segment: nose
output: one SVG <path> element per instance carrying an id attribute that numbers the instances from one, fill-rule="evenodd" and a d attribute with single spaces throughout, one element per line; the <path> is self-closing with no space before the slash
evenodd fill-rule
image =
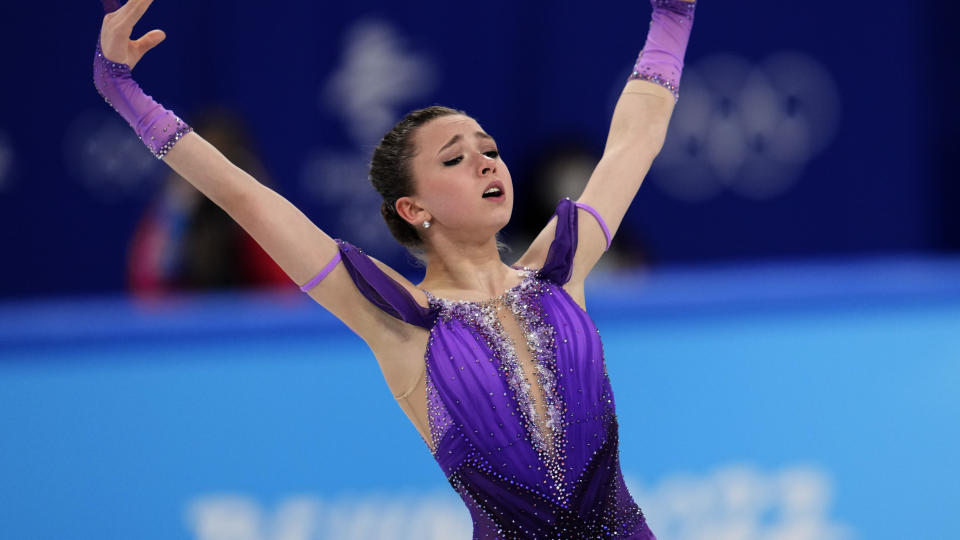
<path id="1" fill-rule="evenodd" d="M 494 172 L 496 167 L 496 159 L 488 157 L 488 156 L 480 152 L 479 156 L 478 165 L 477 165 L 480 176 L 483 176 L 490 172 Z"/>

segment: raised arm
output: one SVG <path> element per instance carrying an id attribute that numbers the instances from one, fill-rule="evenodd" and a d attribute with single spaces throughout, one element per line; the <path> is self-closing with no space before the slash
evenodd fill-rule
<path id="1" fill-rule="evenodd" d="M 595 209 L 607 226 L 611 238 L 615 235 L 653 160 L 662 148 L 670 118 L 676 102 L 683 59 L 692 26 L 695 0 L 651 0 L 653 12 L 646 43 L 615 107 L 604 152 L 578 201 Z M 608 239 L 597 219 L 583 209 L 578 216 L 579 240 L 570 283 L 580 286 L 607 248 Z M 556 231 L 553 219 L 537 237 L 521 261 L 532 264 L 544 259 Z"/>
<path id="2" fill-rule="evenodd" d="M 134 27 L 153 0 L 131 0 L 118 9 L 116 0 L 104 0 L 104 6 L 109 12 L 104 19 L 94 65 L 94 83 L 101 95 L 127 120 L 150 150 L 190 183 L 224 210 L 254 238 L 295 283 L 303 285 L 339 256 L 339 247 L 335 241 L 311 222 L 304 214 L 282 196 L 263 185 L 231 162 L 169 110 L 165 109 L 144 93 L 132 79 L 131 71 L 144 54 L 166 38 L 161 30 L 152 30 L 136 41 L 129 40 Z M 328 275 L 318 284 L 309 290 L 309 294 L 370 344 L 395 337 L 393 330 L 403 333 L 404 325 L 370 304 L 354 285 L 348 273 L 342 266 L 334 263 Z M 374 262 L 408 290 L 416 290 L 407 280 L 378 261 Z"/>

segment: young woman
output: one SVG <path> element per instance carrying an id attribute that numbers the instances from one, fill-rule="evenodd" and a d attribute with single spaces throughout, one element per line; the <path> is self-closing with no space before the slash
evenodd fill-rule
<path id="1" fill-rule="evenodd" d="M 472 514 L 475 538 L 654 538 L 624 484 L 619 464 L 617 419 L 598 332 L 585 310 L 584 281 L 609 244 L 661 145 L 678 95 L 677 89 L 695 8 L 693 0 L 656 0 L 647 41 L 615 109 L 604 154 L 578 201 L 562 198 L 548 224 L 514 265 L 501 262 L 495 235 L 510 219 L 513 207 L 513 181 L 493 139 L 473 118 L 453 109 L 435 106 L 411 112 L 385 136 L 373 154 L 369 176 L 384 199 L 381 212 L 396 239 L 409 248 L 419 250 L 427 260 L 425 279 L 416 285 L 346 241 L 329 237 L 286 200 L 232 164 L 174 114 L 153 101 L 131 78 L 131 70 L 145 53 L 164 39 L 163 31 L 154 30 L 131 42 L 130 34 L 152 0 L 131 0 L 118 9 L 117 0 L 103 2 L 107 8 L 95 57 L 94 82 L 100 93 L 131 125 L 154 154 L 232 216 L 307 293 L 359 335 L 371 348 L 393 393 Z"/>

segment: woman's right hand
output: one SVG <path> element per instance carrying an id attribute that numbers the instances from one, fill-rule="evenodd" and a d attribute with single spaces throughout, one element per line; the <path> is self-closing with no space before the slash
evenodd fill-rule
<path id="1" fill-rule="evenodd" d="M 166 36 L 164 32 L 158 29 L 152 30 L 136 40 L 130 39 L 134 26 L 140 19 L 152 2 L 152 0 L 130 0 L 118 9 L 119 0 L 103 0 L 104 8 L 108 12 L 104 17 L 100 35 L 100 47 L 105 57 L 112 62 L 128 65 L 132 70 L 145 53 L 163 41 Z"/>

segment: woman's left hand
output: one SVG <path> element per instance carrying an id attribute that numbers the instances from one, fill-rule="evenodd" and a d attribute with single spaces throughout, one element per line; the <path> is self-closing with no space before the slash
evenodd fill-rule
<path id="1" fill-rule="evenodd" d="M 130 39 L 133 28 L 153 1 L 151 0 L 130 0 L 121 7 L 116 8 L 118 2 L 114 0 L 103 0 L 104 8 L 108 12 L 104 17 L 100 35 L 100 46 L 105 57 L 112 62 L 128 65 L 132 70 L 144 54 L 164 40 L 166 36 L 162 30 L 153 30 L 136 40 Z"/>

